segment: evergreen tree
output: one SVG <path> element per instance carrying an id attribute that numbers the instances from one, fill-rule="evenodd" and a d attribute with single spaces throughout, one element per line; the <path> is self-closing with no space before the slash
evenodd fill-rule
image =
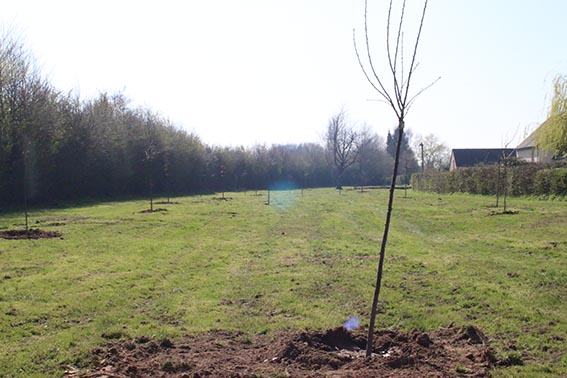
<path id="1" fill-rule="evenodd" d="M 412 136 L 411 130 L 405 128 L 403 135 L 402 142 L 400 148 L 400 162 L 402 170 L 398 173 L 404 177 L 412 175 L 410 174 L 419 171 L 419 166 L 414 152 L 411 148 L 409 142 Z M 398 139 L 399 131 L 397 127 L 392 134 L 389 130 L 386 142 L 386 150 L 391 157 L 394 158 L 396 150 L 396 144 Z M 407 166 L 407 172 L 405 171 Z"/>

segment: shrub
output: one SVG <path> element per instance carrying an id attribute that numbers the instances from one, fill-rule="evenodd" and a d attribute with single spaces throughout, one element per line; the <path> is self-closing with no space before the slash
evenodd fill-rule
<path id="1" fill-rule="evenodd" d="M 567 194 L 567 168 L 559 168 L 557 169 L 553 169 L 551 173 L 550 186 L 550 194 L 561 195 L 563 196 Z"/>
<path id="2" fill-rule="evenodd" d="M 500 167 L 500 174 L 498 165 L 469 167 L 447 172 L 429 172 L 412 176 L 412 185 L 416 190 L 443 193 L 463 192 L 473 194 L 496 195 L 498 185 L 502 195 L 507 189 L 509 195 L 513 196 L 532 195 L 567 195 L 567 167 L 557 168 L 547 168 L 543 165 L 522 163 L 513 161 L 506 168 Z"/>
<path id="3" fill-rule="evenodd" d="M 546 195 L 550 193 L 552 169 L 544 169 L 537 172 L 535 176 L 534 189 L 534 194 L 541 195 Z"/>
<path id="4" fill-rule="evenodd" d="M 536 193 L 536 179 L 537 173 L 541 171 L 544 167 L 537 164 L 525 164 L 523 165 L 514 166 L 508 168 L 508 176 L 509 194 L 513 196 L 531 195 Z"/>

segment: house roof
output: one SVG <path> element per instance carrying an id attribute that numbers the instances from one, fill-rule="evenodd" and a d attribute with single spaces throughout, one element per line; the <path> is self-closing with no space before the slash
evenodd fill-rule
<path id="1" fill-rule="evenodd" d="M 529 148 L 536 147 L 535 138 L 536 140 L 536 134 L 537 130 L 544 126 L 548 121 L 550 119 L 548 119 L 539 126 L 522 141 L 516 148 L 517 149 L 524 149 Z"/>
<path id="2" fill-rule="evenodd" d="M 502 148 L 498 149 L 452 149 L 452 158 L 455 161 L 456 167 L 469 167 L 484 164 L 484 165 L 495 164 L 504 156 L 508 157 L 511 156 L 515 156 L 515 149 L 507 148 Z"/>
<path id="3" fill-rule="evenodd" d="M 523 149 L 535 147 L 535 136 L 536 132 L 535 130 L 525 138 L 516 148 L 517 149 Z"/>

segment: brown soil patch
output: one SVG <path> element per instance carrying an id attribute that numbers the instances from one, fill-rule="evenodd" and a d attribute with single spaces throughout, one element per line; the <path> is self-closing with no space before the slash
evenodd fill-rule
<path id="1" fill-rule="evenodd" d="M 15 240 L 28 239 L 37 239 L 54 238 L 61 237 L 63 233 L 56 231 L 46 231 L 38 229 L 29 229 L 28 231 L 24 230 L 10 230 L 0 231 L 0 238 L 7 239 Z"/>
<path id="2" fill-rule="evenodd" d="M 515 215 L 519 214 L 519 211 L 515 210 L 507 210 L 505 211 L 492 211 L 488 214 L 489 216 L 506 215 Z"/>
<path id="3" fill-rule="evenodd" d="M 61 217 L 46 217 L 36 221 L 36 223 L 45 222 L 58 222 L 77 221 L 86 220 L 90 218 L 91 217 L 83 216 L 63 216 Z"/>
<path id="4" fill-rule="evenodd" d="M 398 377 L 489 377 L 489 370 L 497 364 L 486 337 L 475 326 L 466 328 L 448 327 L 428 334 L 418 331 L 407 332 L 381 331 L 376 334 L 374 354 L 370 360 L 364 359 L 365 338 L 362 332 L 352 334 L 339 328 L 321 332 L 285 332 L 273 335 L 249 335 L 225 332 L 212 332 L 195 336 L 189 336 L 173 341 L 168 339 L 154 340 L 144 337 L 133 340 L 113 341 L 93 351 L 94 367 L 84 372 L 68 366 L 64 378 L 139 377 L 173 377 L 178 378 L 223 377 L 313 377 L 341 378 Z"/>
<path id="5" fill-rule="evenodd" d="M 338 262 L 340 263 L 344 262 L 359 261 L 366 261 L 378 259 L 378 256 L 362 255 L 357 255 L 359 256 L 354 256 L 346 258 L 332 257 L 314 257 L 306 259 L 307 262 L 313 263 L 326 264 L 330 264 Z"/>
<path id="6" fill-rule="evenodd" d="M 139 213 L 146 213 L 163 212 L 167 212 L 168 210 L 164 208 L 158 208 L 151 210 L 152 209 L 148 209 L 140 211 Z"/>
<path id="7" fill-rule="evenodd" d="M 228 201 L 232 200 L 232 197 L 213 197 L 212 200 L 219 201 Z"/>
<path id="8" fill-rule="evenodd" d="M 172 205 L 176 205 L 181 204 L 181 202 L 175 201 L 158 201 L 160 202 L 153 202 L 156 204 L 164 205 L 162 204 L 169 205 L 167 204 Z"/>

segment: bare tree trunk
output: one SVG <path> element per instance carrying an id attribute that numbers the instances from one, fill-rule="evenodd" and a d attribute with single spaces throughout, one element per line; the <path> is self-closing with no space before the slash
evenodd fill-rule
<path id="1" fill-rule="evenodd" d="M 170 186 L 169 175 L 166 175 L 166 190 L 167 202 L 169 205 L 170 201 L 170 190 L 171 192 Z"/>
<path id="2" fill-rule="evenodd" d="M 398 128 L 399 132 L 396 149 L 396 153 L 394 163 L 394 168 L 390 188 L 387 212 L 380 252 L 375 288 L 373 299 L 370 321 L 367 339 L 366 354 L 366 358 L 372 356 L 374 331 L 380 292 L 383 273 L 383 268 L 387 242 L 391 220 L 396 183 L 397 174 L 399 166 L 399 157 L 403 135 L 404 123 L 403 119 L 400 119 Z"/>
<path id="3" fill-rule="evenodd" d="M 404 74 L 403 29 L 406 1 L 402 1 L 399 25 L 394 37 L 390 38 L 391 24 L 391 14 L 393 0 L 390 0 L 387 17 L 386 34 L 386 56 L 387 70 L 391 76 L 389 86 L 382 76 L 377 73 L 370 50 L 367 16 L 367 9 L 368 0 L 365 0 L 364 17 L 364 31 L 367 63 L 364 64 L 358 51 L 354 30 L 353 37 L 356 56 L 362 71 L 368 82 L 393 110 L 398 120 L 398 137 L 394 162 L 394 167 L 390 189 L 389 198 L 383 237 L 381 246 L 369 327 L 366 351 L 366 359 L 372 356 L 374 330 L 383 273 L 384 258 L 391 219 L 397 176 L 399 167 L 400 151 L 405 123 L 404 119 L 416 98 L 435 83 L 439 78 L 413 95 L 409 96 L 410 83 L 416 66 L 416 56 L 426 12 L 428 0 L 424 0 L 423 8 L 411 59 L 406 74 Z M 393 46 L 389 43 L 393 41 Z M 393 89 L 387 90 L 388 87 Z"/>
<path id="4" fill-rule="evenodd" d="M 27 145 L 25 145 L 22 156 L 22 165 L 23 191 L 24 213 L 24 222 L 26 234 L 30 233 L 29 232 L 29 220 L 28 197 L 28 181 L 26 165 L 28 153 L 27 152 Z"/>
<path id="5" fill-rule="evenodd" d="M 27 182 L 25 164 L 24 162 L 23 177 L 23 192 L 24 206 L 25 226 L 25 230 L 27 235 L 29 231 L 29 222 L 28 220 L 29 218 L 28 213 L 29 215 L 28 208 L 28 197 Z"/>
<path id="6" fill-rule="evenodd" d="M 407 198 L 407 194 L 408 178 L 408 163 L 407 158 L 406 156 L 404 167 L 405 171 L 404 184 L 404 198 Z"/>
<path id="7" fill-rule="evenodd" d="M 503 206 L 503 210 L 505 214 L 507 210 L 507 195 L 508 191 L 507 174 L 507 162 L 505 159 L 504 164 L 504 175 L 503 179 L 504 183 L 504 189 Z"/>
<path id="8" fill-rule="evenodd" d="M 151 177 L 150 178 L 150 208 L 150 212 L 153 212 L 153 181 Z"/>
<path id="9" fill-rule="evenodd" d="M 500 167 L 500 163 L 499 161 L 497 168 L 497 174 L 496 193 L 496 208 L 500 207 L 499 206 L 500 188 L 500 171 L 501 171 Z"/>

